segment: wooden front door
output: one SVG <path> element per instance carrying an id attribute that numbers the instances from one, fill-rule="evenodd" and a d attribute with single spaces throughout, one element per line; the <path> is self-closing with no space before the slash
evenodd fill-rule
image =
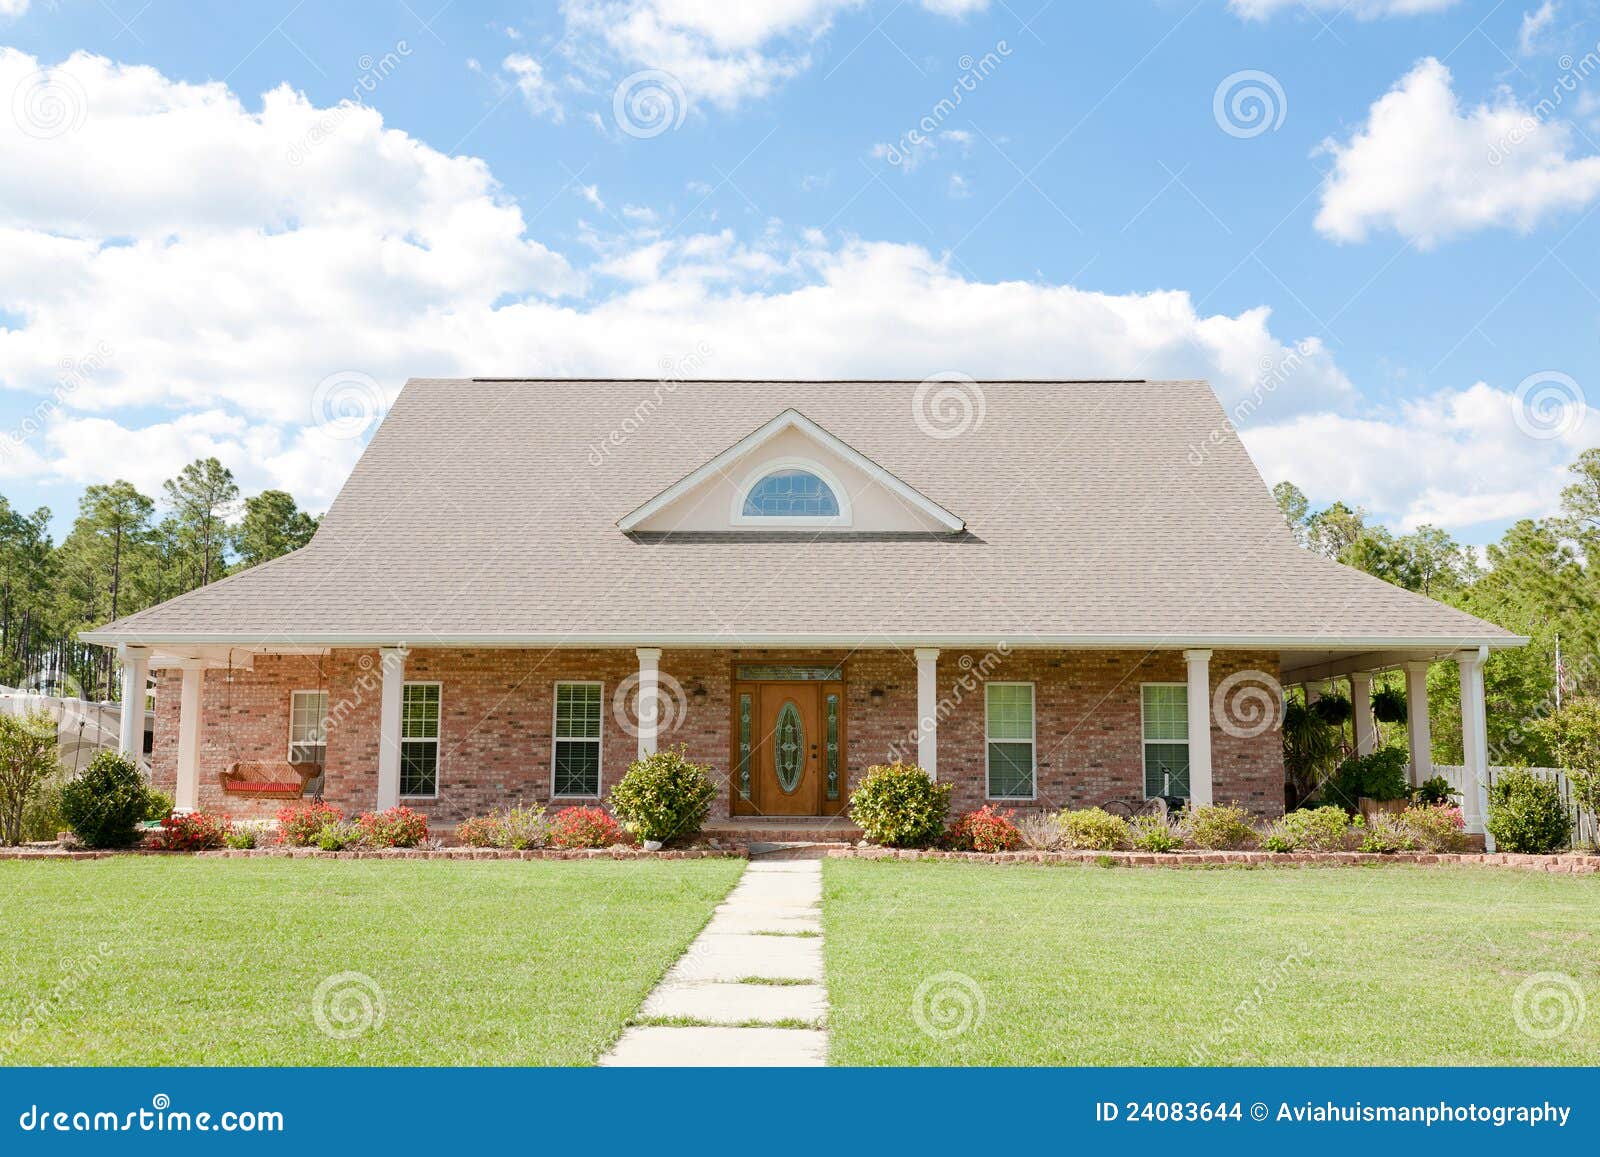
<path id="1" fill-rule="evenodd" d="M 842 702 L 842 683 L 816 681 L 736 683 L 734 699 L 735 769 L 734 814 L 769 816 L 818 816 L 838 813 L 845 804 Z M 743 761 L 748 763 L 748 792 L 746 796 Z M 739 750 L 748 742 L 747 755 Z"/>

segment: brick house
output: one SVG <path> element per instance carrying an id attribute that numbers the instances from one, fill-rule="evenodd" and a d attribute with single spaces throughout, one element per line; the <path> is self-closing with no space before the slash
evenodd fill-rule
<path id="1" fill-rule="evenodd" d="M 720 776 L 715 818 L 838 816 L 867 766 L 904 757 L 954 785 L 955 806 L 1063 807 L 1163 797 L 1242 803 L 1267 816 L 1282 810 L 1281 687 L 1348 680 L 1358 746 L 1373 746 L 1372 673 L 1403 667 L 1412 704 L 1425 703 L 1428 664 L 1459 663 L 1468 767 L 1486 767 L 1482 665 L 1490 649 L 1526 642 L 1497 627 L 1298 548 L 1209 386 L 1189 381 L 684 382 L 473 379 L 409 381 L 307 548 L 85 634 L 119 650 L 129 686 L 158 675 L 152 777 L 185 807 L 265 815 L 307 790 L 351 812 L 407 802 L 442 826 L 511 802 L 600 802 L 638 754 L 678 743 Z M 1426 709 L 1409 712 L 1414 778 L 1430 774 Z M 1483 801 L 1467 800 L 1468 822 L 1481 831 Z"/>

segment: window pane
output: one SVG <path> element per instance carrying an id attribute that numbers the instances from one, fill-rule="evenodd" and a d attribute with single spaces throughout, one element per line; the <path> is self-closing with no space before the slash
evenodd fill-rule
<path id="1" fill-rule="evenodd" d="M 761 479 L 747 494 L 743 509 L 744 516 L 811 516 L 830 517 L 839 515 L 839 504 L 831 488 L 816 475 L 806 470 L 790 469 L 773 472 Z"/>
<path id="2" fill-rule="evenodd" d="M 1163 741 L 1187 742 L 1188 736 L 1187 707 L 1187 687 L 1147 685 L 1143 687 L 1143 716 L 1144 738 L 1146 742 Z"/>
<path id="3" fill-rule="evenodd" d="M 558 683 L 556 687 L 556 735 L 557 739 L 574 738 L 598 738 L 601 732 L 602 695 L 600 686 L 593 684 Z"/>
<path id="4" fill-rule="evenodd" d="M 400 795 L 432 796 L 437 792 L 437 774 L 438 746 L 436 741 L 402 741 L 401 749 Z"/>
<path id="5" fill-rule="evenodd" d="M 327 694 L 323 692 L 293 692 L 291 700 L 291 743 L 320 743 L 323 738 L 322 730 L 327 708 Z"/>
<path id="6" fill-rule="evenodd" d="M 1031 797 L 1033 793 L 1033 745 L 1029 743 L 992 742 L 988 745 L 989 759 L 989 797 Z"/>
<path id="7" fill-rule="evenodd" d="M 555 744 L 554 763 L 554 793 L 559 796 L 566 795 L 593 796 L 599 794 L 599 744 L 591 741 L 571 741 L 558 739 Z"/>
<path id="8" fill-rule="evenodd" d="M 1033 687 L 1026 685 L 1003 685 L 989 684 L 987 690 L 988 739 L 993 740 L 1017 740 L 1031 742 L 1033 738 Z"/>
<path id="9" fill-rule="evenodd" d="M 1170 796 L 1189 797 L 1189 752 L 1187 744 L 1147 743 L 1145 747 L 1145 792 L 1147 797 Z"/>
<path id="10" fill-rule="evenodd" d="M 402 719 L 402 739 L 438 739 L 439 733 L 440 686 L 436 684 L 408 683 L 403 686 Z"/>

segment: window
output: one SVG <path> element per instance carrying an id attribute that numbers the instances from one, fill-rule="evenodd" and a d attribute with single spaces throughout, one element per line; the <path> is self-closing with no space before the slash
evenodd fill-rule
<path id="1" fill-rule="evenodd" d="M 436 797 L 438 787 L 441 685 L 437 683 L 408 683 L 404 683 L 402 701 L 400 795 Z"/>
<path id="2" fill-rule="evenodd" d="M 1187 689 L 1185 684 L 1145 684 L 1142 688 L 1142 716 L 1145 792 L 1147 797 L 1167 796 L 1190 798 Z"/>
<path id="3" fill-rule="evenodd" d="M 602 701 L 602 685 L 597 682 L 562 682 L 555 686 L 555 708 L 552 795 L 557 796 L 599 797 L 600 792 L 600 768 Z"/>
<path id="4" fill-rule="evenodd" d="M 322 691 L 293 691 L 291 697 L 288 762 L 299 764 L 325 764 L 325 738 L 324 723 L 327 713 L 327 693 Z"/>
<path id="5" fill-rule="evenodd" d="M 769 473 L 748 490 L 743 507 L 743 515 L 747 517 L 837 517 L 840 513 L 839 501 L 831 487 L 812 471 L 790 467 Z"/>
<path id="6" fill-rule="evenodd" d="M 1034 686 L 1027 683 L 988 683 L 986 689 L 986 717 L 988 797 L 1004 799 L 1031 799 L 1035 796 Z"/>

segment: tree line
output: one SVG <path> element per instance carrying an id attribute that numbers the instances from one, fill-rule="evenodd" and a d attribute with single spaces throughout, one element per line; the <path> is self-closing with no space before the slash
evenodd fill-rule
<path id="1" fill-rule="evenodd" d="M 233 474 L 214 457 L 193 461 L 164 483 L 158 500 L 123 479 L 85 488 L 71 529 L 58 545 L 50 538 L 51 510 L 43 507 L 25 514 L 0 495 L 0 684 L 110 699 L 116 695 L 115 658 L 108 650 L 79 643 L 78 634 L 295 550 L 308 543 L 319 521 L 299 509 L 290 493 L 273 488 L 243 499 Z"/>
<path id="2" fill-rule="evenodd" d="M 1313 512 L 1304 494 L 1290 482 L 1279 483 L 1272 492 L 1289 527 L 1303 547 L 1531 638 L 1525 648 L 1493 652 L 1485 670 L 1491 763 L 1560 766 L 1565 762 L 1549 721 L 1556 711 L 1556 645 L 1559 637 L 1564 669 L 1562 713 L 1600 718 L 1591 707 L 1600 695 L 1600 448 L 1585 450 L 1571 466 L 1558 511 L 1545 518 L 1519 520 L 1479 558 L 1441 529 L 1427 525 L 1401 536 L 1368 522 L 1367 512 L 1339 501 Z M 1456 665 L 1439 662 L 1429 675 L 1430 715 L 1436 755 L 1449 764 L 1462 761 Z"/>

